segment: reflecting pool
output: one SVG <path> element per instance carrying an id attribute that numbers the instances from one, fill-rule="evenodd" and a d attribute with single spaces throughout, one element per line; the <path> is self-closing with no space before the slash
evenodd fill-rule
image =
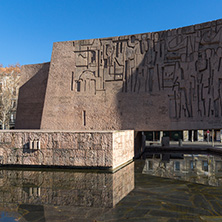
<path id="1" fill-rule="evenodd" d="M 165 221 L 169 222 L 180 221 L 222 221 L 222 158 L 219 156 L 215 156 L 204 154 L 180 154 L 172 153 L 156 154 L 148 153 L 144 160 L 138 160 L 130 164 L 113 174 L 99 171 L 55 170 L 30 170 L 8 169 L 0 168 L 0 221 L 39 221 L 37 222 L 50 221 L 56 222 L 59 221 L 125 221 Z"/>
<path id="2" fill-rule="evenodd" d="M 221 156 L 217 156 L 206 154 L 194 154 L 172 153 L 149 153 L 151 154 L 146 154 L 145 163 L 143 170 L 143 173 L 155 176 L 175 179 L 185 181 L 207 185 L 214 186 L 222 186 L 222 160 Z"/>

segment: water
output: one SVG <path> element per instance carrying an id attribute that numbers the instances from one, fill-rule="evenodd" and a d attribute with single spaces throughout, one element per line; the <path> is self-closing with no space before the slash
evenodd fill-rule
<path id="1" fill-rule="evenodd" d="M 55 222 L 60 221 L 127 221 L 166 221 L 170 222 L 179 221 L 222 221 L 222 158 L 218 156 L 213 156 L 205 154 L 166 154 L 147 154 L 145 160 L 139 160 L 132 163 L 113 174 L 98 171 L 54 170 L 12 170 L 0 169 L 0 221 L 19 221 L 23 222 L 28 221 L 51 221 Z"/>
<path id="2" fill-rule="evenodd" d="M 196 183 L 213 186 L 222 186 L 222 160 L 221 156 L 210 155 L 206 154 L 194 154 L 172 153 L 150 153 L 146 155 L 145 159 L 145 164 L 143 169 L 143 173 L 155 176 L 168 178 Z"/>

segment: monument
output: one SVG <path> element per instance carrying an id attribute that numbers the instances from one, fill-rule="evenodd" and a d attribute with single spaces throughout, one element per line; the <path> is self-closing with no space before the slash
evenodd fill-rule
<path id="1" fill-rule="evenodd" d="M 138 131 L 170 130 L 221 129 L 222 105 L 222 20 L 218 20 L 201 24 L 165 31 L 107 38 L 60 42 L 54 43 L 50 63 L 23 66 L 21 72 L 23 84 L 20 89 L 18 102 L 16 123 L 15 127 L 19 130 L 0 133 L 0 165 L 20 165 L 90 167 L 98 167 L 116 169 L 131 161 L 142 150 L 134 150 L 134 138 Z"/>
<path id="2" fill-rule="evenodd" d="M 22 72 L 34 77 L 28 80 L 29 84 L 43 77 L 42 81 L 36 82 L 34 87 L 41 87 L 41 96 L 27 96 L 29 92 L 21 92 L 22 102 L 19 98 L 16 127 L 18 129 L 80 130 L 134 130 L 138 131 L 153 130 L 172 130 L 221 128 L 222 104 L 222 20 L 218 20 L 201 24 L 165 31 L 99 39 L 60 42 L 54 43 L 52 55 L 50 64 L 24 66 Z M 42 104 L 38 116 L 38 124 L 36 116 L 32 114 L 37 102 Z M 48 73 L 48 68 L 42 68 L 50 65 Z M 27 114 L 24 119 L 24 112 Z M 22 97 L 24 93 L 26 98 Z"/>

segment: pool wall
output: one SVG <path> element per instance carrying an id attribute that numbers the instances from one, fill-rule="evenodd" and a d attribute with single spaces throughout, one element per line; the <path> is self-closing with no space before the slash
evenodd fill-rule
<path id="1" fill-rule="evenodd" d="M 11 130 L 9 131 L 4 131 L 0 132 L 0 164 L 5 166 L 10 165 L 35 166 L 58 166 L 69 167 L 106 168 L 114 170 L 131 161 L 134 156 L 134 131 L 130 130 L 126 131 L 100 131 L 53 131 L 25 130 Z"/>

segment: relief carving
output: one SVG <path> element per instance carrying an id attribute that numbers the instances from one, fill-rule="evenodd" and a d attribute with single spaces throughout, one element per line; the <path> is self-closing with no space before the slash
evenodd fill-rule
<path id="1" fill-rule="evenodd" d="M 204 117 L 222 117 L 222 31 L 222 27 L 214 22 L 201 25 L 192 26 L 178 29 L 160 32 L 93 40 L 75 41 L 74 47 L 75 59 L 75 65 L 72 76 L 72 80 L 75 84 L 75 92 L 82 94 L 87 93 L 91 95 L 96 95 L 98 91 L 106 91 L 106 83 L 120 83 L 120 88 L 122 93 L 145 93 L 150 94 L 164 92 L 168 95 L 169 101 L 170 118 L 174 119 Z"/>

